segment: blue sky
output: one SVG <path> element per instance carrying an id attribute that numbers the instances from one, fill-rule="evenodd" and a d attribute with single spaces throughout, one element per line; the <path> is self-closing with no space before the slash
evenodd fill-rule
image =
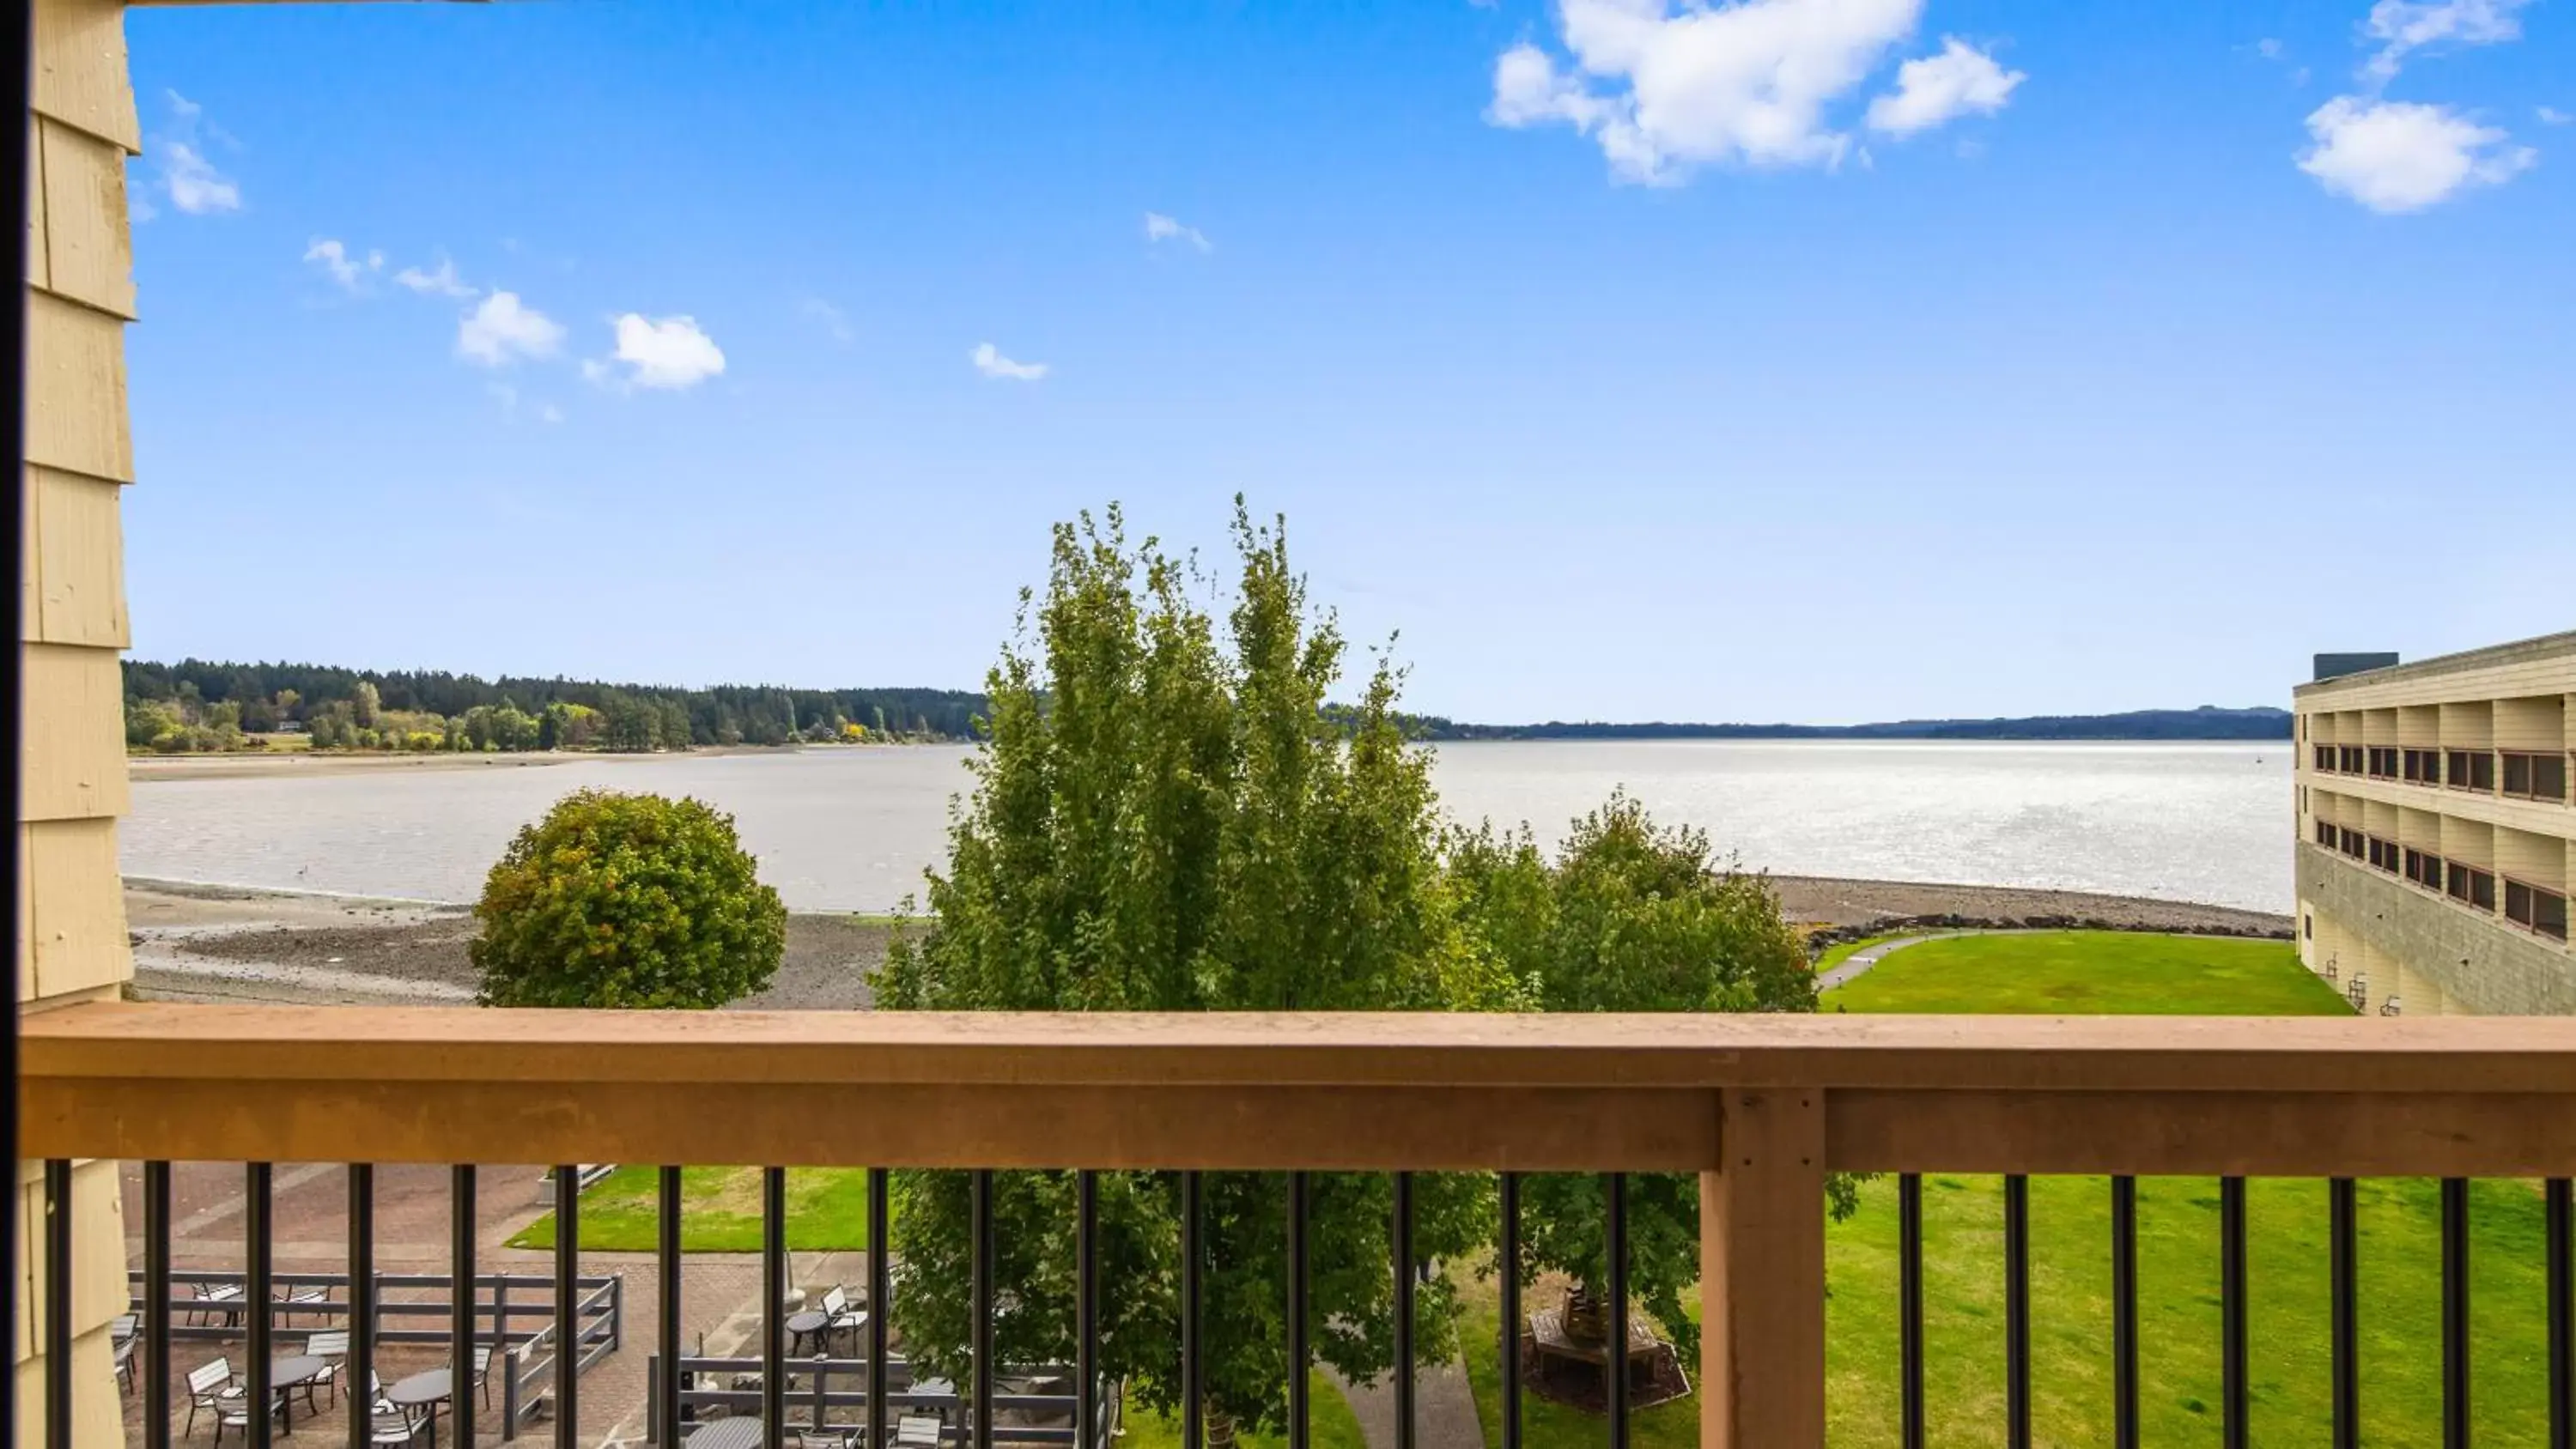
<path id="1" fill-rule="evenodd" d="M 1858 719 L 2282 701 L 2313 650 L 2388 647 L 2416 656 L 2576 626 L 2576 0 L 2058 5 L 1978 0 L 1324 4 L 759 5 L 522 3 L 139 8 L 127 24 L 148 153 L 131 170 L 142 321 L 128 336 L 139 475 L 125 514 L 136 651 L 709 683 L 978 685 L 1057 519 L 1116 498 L 1139 531 L 1218 546 L 1233 492 L 1289 517 L 1294 555 L 1355 640 L 1397 639 L 1415 707 L 1470 718 Z"/>

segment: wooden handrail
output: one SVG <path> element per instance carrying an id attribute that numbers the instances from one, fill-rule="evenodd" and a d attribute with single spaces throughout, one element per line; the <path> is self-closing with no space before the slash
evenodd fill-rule
<path id="1" fill-rule="evenodd" d="M 24 1155 L 269 1161 L 710 1163 L 1019 1168 L 1697 1171 L 1702 1205 L 1702 1442 L 1711 1449 L 1823 1444 L 1823 1182 L 1828 1169 L 2152 1174 L 2536 1176 L 2576 1174 L 2576 1021 L 2550 1018 L 2247 1019 L 1843 1016 L 1099 1015 L 523 1011 L 91 1003 L 23 1021 L 18 1106 Z"/>

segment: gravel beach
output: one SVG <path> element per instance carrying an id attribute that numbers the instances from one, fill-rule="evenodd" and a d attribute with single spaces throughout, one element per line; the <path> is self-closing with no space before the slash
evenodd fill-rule
<path id="1" fill-rule="evenodd" d="M 467 907 L 128 879 L 125 898 L 136 963 L 135 992 L 146 999 L 367 1004 L 471 1004 L 476 977 L 466 951 L 475 926 Z M 2139 898 L 2060 891 L 1807 877 L 1773 877 L 1789 918 L 1810 926 L 1852 928 L 1884 920 L 1939 915 L 1985 918 L 2069 917 L 2149 930 L 2259 932 L 2287 930 L 2286 915 Z M 870 1006 L 866 980 L 900 927 L 883 917 L 799 913 L 790 916 L 785 963 L 769 989 L 738 1004 L 746 1009 L 844 1009 Z"/>

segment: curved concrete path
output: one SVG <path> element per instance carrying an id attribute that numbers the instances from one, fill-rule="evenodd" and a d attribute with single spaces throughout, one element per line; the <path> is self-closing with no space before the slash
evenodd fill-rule
<path id="1" fill-rule="evenodd" d="M 1952 930 L 1933 931 L 1884 941 L 1855 952 L 1816 977 L 1816 990 L 1821 991 L 1834 989 L 1866 973 L 1892 952 L 1928 941 L 1965 936 L 2004 934 L 2044 934 L 2049 932 L 2036 928 L 1963 928 Z"/>

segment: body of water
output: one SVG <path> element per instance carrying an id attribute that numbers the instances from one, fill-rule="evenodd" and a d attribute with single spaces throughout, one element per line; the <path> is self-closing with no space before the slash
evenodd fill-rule
<path id="1" fill-rule="evenodd" d="M 1819 741 L 1535 742 L 1454 743 L 1438 749 L 1436 784 L 1452 816 L 1532 823 L 1548 841 L 1622 785 L 1664 821 L 1696 824 L 1747 866 L 1782 873 L 2103 891 L 2286 912 L 2292 905 L 2290 745 Z M 553 766 L 322 771 L 307 775 L 138 781 L 120 838 L 128 875 L 431 900 L 471 900 L 512 834 L 565 793 L 587 786 L 693 795 L 733 814 L 748 846 L 792 909 L 886 910 L 921 887 L 923 869 L 944 860 L 949 797 L 967 788 L 966 747 L 922 747 L 583 760 Z"/>

